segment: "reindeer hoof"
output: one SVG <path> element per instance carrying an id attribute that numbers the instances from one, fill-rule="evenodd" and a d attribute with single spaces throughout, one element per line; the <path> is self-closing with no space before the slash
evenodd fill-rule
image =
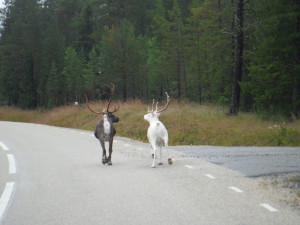
<path id="1" fill-rule="evenodd" d="M 171 165 L 173 164 L 172 159 L 170 157 L 168 160 L 168 164 Z"/>
<path id="2" fill-rule="evenodd" d="M 156 166 L 154 165 L 152 165 L 151 168 L 156 168 Z"/>
<path id="3" fill-rule="evenodd" d="M 159 165 L 163 165 L 163 163 L 161 162 L 159 163 L 157 164 Z"/>
<path id="4" fill-rule="evenodd" d="M 107 162 L 107 160 L 106 159 L 102 159 L 102 163 L 104 166 Z"/>
<path id="5" fill-rule="evenodd" d="M 112 162 L 108 162 L 109 167 L 111 164 L 112 166 Z"/>

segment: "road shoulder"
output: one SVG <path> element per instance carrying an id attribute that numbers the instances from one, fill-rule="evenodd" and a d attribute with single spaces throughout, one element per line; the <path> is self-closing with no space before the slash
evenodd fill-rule
<path id="1" fill-rule="evenodd" d="M 238 172 L 222 166 L 191 156 L 179 151 L 175 150 L 171 147 L 169 147 L 172 156 L 174 160 L 174 164 L 180 164 L 181 166 L 185 166 L 189 164 L 190 168 L 199 169 L 204 169 L 209 167 L 217 169 L 219 174 L 226 168 L 226 171 L 231 171 L 234 175 L 235 178 L 239 180 L 239 184 L 245 189 L 249 191 L 253 191 L 258 192 L 263 196 L 283 208 L 287 208 L 291 210 L 296 212 L 296 214 L 300 215 L 300 173 L 286 173 L 270 175 L 266 176 L 254 177 L 248 177 Z M 123 148 L 121 148 L 120 153 L 125 155 L 129 157 L 140 157 L 146 159 L 148 157 L 149 167 L 151 163 L 150 146 L 148 143 L 144 143 L 134 140 L 127 138 L 121 137 L 117 137 L 116 142 L 123 145 Z"/>

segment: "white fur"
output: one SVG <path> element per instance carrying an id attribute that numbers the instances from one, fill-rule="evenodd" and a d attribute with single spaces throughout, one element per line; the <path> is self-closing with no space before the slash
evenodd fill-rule
<path id="1" fill-rule="evenodd" d="M 104 133 L 105 135 L 109 135 L 110 134 L 111 126 L 108 120 L 106 115 L 104 115 L 103 120 Z"/>
<path id="2" fill-rule="evenodd" d="M 168 155 L 168 159 L 169 157 L 168 144 L 168 133 L 166 128 L 164 125 L 158 118 L 160 114 L 155 111 L 144 115 L 144 119 L 149 122 L 150 125 L 148 129 L 147 136 L 152 149 L 154 155 L 153 162 L 151 167 L 156 167 L 156 159 L 157 153 L 159 156 L 159 164 L 163 163 L 162 162 L 162 145 L 164 144 L 167 149 Z"/>

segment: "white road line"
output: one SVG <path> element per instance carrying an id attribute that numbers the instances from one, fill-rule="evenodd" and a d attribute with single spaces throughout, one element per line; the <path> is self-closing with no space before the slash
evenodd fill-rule
<path id="1" fill-rule="evenodd" d="M 190 169 L 197 169 L 206 168 L 209 166 L 195 165 L 191 166 L 193 165 L 186 165 L 184 166 Z M 184 159 L 173 159 L 173 161 L 177 161 L 182 160 Z"/>
<path id="2" fill-rule="evenodd" d="M 0 146 L 4 151 L 8 151 L 9 149 L 4 143 L 0 141 Z"/>
<path id="3" fill-rule="evenodd" d="M 15 174 L 16 172 L 16 165 L 14 156 L 11 154 L 7 154 L 7 156 L 9 164 L 9 174 Z"/>
<path id="4" fill-rule="evenodd" d="M 204 174 L 205 176 L 211 179 L 216 179 L 216 177 L 212 176 L 214 175 L 208 174 Z"/>
<path id="5" fill-rule="evenodd" d="M 265 208 L 271 212 L 276 212 L 279 211 L 275 208 L 274 208 L 268 204 L 266 203 L 262 203 L 259 205 Z"/>
<path id="6" fill-rule="evenodd" d="M 139 147 L 136 149 L 140 150 L 144 150 L 142 148 Z"/>
<path id="7" fill-rule="evenodd" d="M 7 182 L 4 190 L 0 199 L 0 221 L 7 207 L 11 196 L 14 189 L 15 183 L 16 182 L 8 182 L 8 184 Z"/>
<path id="8" fill-rule="evenodd" d="M 241 193 L 244 192 L 240 189 L 236 187 L 232 186 L 228 187 L 228 188 L 238 193 Z"/>
<path id="9" fill-rule="evenodd" d="M 189 165 L 186 165 L 184 166 L 190 169 L 194 169 L 194 167 Z"/>

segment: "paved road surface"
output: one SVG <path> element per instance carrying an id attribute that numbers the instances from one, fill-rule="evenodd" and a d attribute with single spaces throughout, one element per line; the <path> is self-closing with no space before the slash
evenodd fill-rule
<path id="1" fill-rule="evenodd" d="M 113 166 L 103 166 L 100 162 L 100 145 L 93 136 L 92 132 L 32 124 L 0 122 L 0 225 L 7 225 L 80 225 L 84 224 L 135 225 L 151 225 L 155 224 L 172 225 L 221 225 L 262 225 L 279 224 L 292 225 L 299 224 L 300 218 L 298 213 L 280 204 L 267 196 L 264 189 L 254 180 L 246 177 L 239 173 L 217 165 L 173 151 L 174 165 L 170 166 L 166 165 L 154 169 L 150 168 L 151 162 L 149 145 L 124 138 L 116 138 L 113 156 Z"/>
<path id="2" fill-rule="evenodd" d="M 297 172 L 300 173 L 300 147 L 229 147 L 207 146 L 176 146 L 171 148 L 184 153 L 204 160 L 219 165 L 238 171 L 243 174 L 249 177 L 256 177 L 268 175 L 287 173 L 293 173 Z"/>

